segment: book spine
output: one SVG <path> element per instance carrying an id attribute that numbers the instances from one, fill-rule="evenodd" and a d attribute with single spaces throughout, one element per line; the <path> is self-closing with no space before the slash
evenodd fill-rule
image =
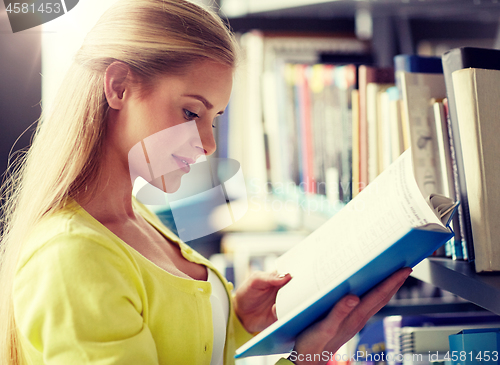
<path id="1" fill-rule="evenodd" d="M 341 149 L 340 153 L 341 159 L 341 175 L 340 188 L 342 201 L 347 204 L 352 198 L 352 192 L 351 188 L 352 182 L 352 103 L 352 90 L 355 86 L 356 74 L 356 69 L 354 65 L 348 65 L 336 68 L 335 80 L 339 93 L 340 127 L 342 138 Z"/>
<path id="2" fill-rule="evenodd" d="M 463 157 L 461 139 L 458 122 L 456 102 L 452 76 L 452 72 L 467 67 L 462 49 L 455 49 L 443 55 L 442 61 L 445 78 L 448 103 L 448 113 L 450 121 L 451 131 L 451 138 L 453 141 L 455 152 L 454 167 L 456 174 L 455 178 L 456 182 L 457 196 L 459 203 L 457 218 L 459 223 L 461 237 L 460 246 L 466 247 L 467 257 L 468 261 L 474 261 L 474 253 L 472 232 L 470 216 L 466 181 L 463 161 Z"/>
<path id="3" fill-rule="evenodd" d="M 291 175 L 291 179 L 295 185 L 299 185 L 301 177 L 300 160 L 301 153 L 300 149 L 300 145 L 298 137 L 298 130 L 296 94 L 295 75 L 294 65 L 288 63 L 284 65 L 283 72 L 283 76 L 285 80 L 286 94 L 285 103 L 286 101 L 286 108 L 285 112 L 286 122 L 287 140 L 290 145 L 296 147 L 291 150 L 289 166 Z"/>
<path id="4" fill-rule="evenodd" d="M 464 237 L 464 227 L 462 211 L 459 208 L 452 221 L 453 230 L 455 235 L 451 242 L 449 250 L 453 260 L 455 260 L 463 258 L 462 247 L 462 237 Z M 449 112 L 446 112 L 447 117 L 446 120 L 448 130 L 450 157 L 452 168 L 455 197 L 455 201 L 460 201 L 461 196 L 460 194 L 459 179 L 455 146 L 455 141 L 453 137 L 454 132 L 451 121 Z M 448 111 L 448 103 L 443 104 Z"/>
<path id="5" fill-rule="evenodd" d="M 302 95 L 302 90 L 303 86 L 300 82 L 301 65 L 293 65 L 294 102 L 295 110 L 295 117 L 296 129 L 297 143 L 298 169 L 299 181 L 298 185 L 304 186 L 304 182 L 306 181 L 307 171 L 307 167 L 304 156 L 307 153 L 305 149 L 305 134 L 304 125 L 302 121 L 303 112 Z"/>
<path id="6" fill-rule="evenodd" d="M 311 119 L 313 143 L 313 176 L 316 183 L 315 188 L 315 192 L 318 194 L 325 195 L 325 163 L 323 150 L 325 150 L 324 138 L 325 132 L 325 124 L 324 111 L 325 107 L 324 102 L 325 90 L 324 86 L 325 80 L 324 75 L 325 69 L 323 64 L 316 64 L 311 67 L 309 84 L 311 99 Z"/>
<path id="7" fill-rule="evenodd" d="M 388 365 L 396 365 L 395 356 L 400 350 L 400 338 L 401 328 L 403 317 L 401 316 L 391 316 L 384 318 L 383 322 L 384 330 L 384 336 L 386 348 L 386 357 Z"/>
<path id="8" fill-rule="evenodd" d="M 355 89 L 352 92 L 351 101 L 352 99 L 352 197 L 354 198 L 359 192 L 360 181 L 359 172 L 359 90 Z"/>
<path id="9" fill-rule="evenodd" d="M 311 67 L 304 65 L 302 67 L 302 79 L 303 79 L 302 96 L 301 94 L 303 106 L 302 111 L 303 112 L 302 117 L 303 129 L 305 133 L 304 143 L 306 172 L 305 175 L 305 191 L 310 194 L 316 193 L 316 183 L 314 175 L 314 164 L 313 133 L 311 106 L 311 94 L 309 85 L 310 73 Z"/>
<path id="10" fill-rule="evenodd" d="M 373 77 L 373 68 L 366 66 L 360 66 L 359 71 L 359 191 L 363 190 L 368 184 L 368 136 L 367 113 L 367 90 L 366 90 L 368 79 Z"/>
<path id="11" fill-rule="evenodd" d="M 467 191 L 470 199 L 469 204 L 472 221 L 472 226 L 476 248 L 476 258 L 475 263 L 477 272 L 490 271 L 500 271 L 500 252 L 497 243 L 499 233 L 497 219 L 500 214 L 500 196 L 497 185 L 500 174 L 498 166 L 498 135 L 500 131 L 497 120 L 498 116 L 496 108 L 499 102 L 497 90 L 498 85 L 496 81 L 500 79 L 500 70 L 465 69 L 453 73 L 453 82 L 457 105 L 457 113 L 459 125 L 462 135 L 462 145 L 464 165 L 467 181 Z"/>

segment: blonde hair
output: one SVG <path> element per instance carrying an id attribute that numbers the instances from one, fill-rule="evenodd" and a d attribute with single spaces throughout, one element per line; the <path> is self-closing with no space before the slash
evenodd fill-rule
<path id="1" fill-rule="evenodd" d="M 193 63 L 204 60 L 210 60 L 236 67 L 236 46 L 234 38 L 220 18 L 209 10 L 185 0 L 124 0 L 118 2 L 104 14 L 86 38 L 66 76 L 54 101 L 52 111 L 40 118 L 33 142 L 28 152 L 11 167 L 7 182 L 2 189 L 3 208 L 0 267 L 0 364 L 17 365 L 25 363 L 22 353 L 15 321 L 12 300 L 12 288 L 17 263 L 22 244 L 26 239 L 32 227 L 44 216 L 52 214 L 64 206 L 68 197 L 75 196 L 94 183 L 100 171 L 99 158 L 105 130 L 108 106 L 104 92 L 104 76 L 107 68 L 113 61 L 120 61 L 129 66 L 141 88 L 152 84 L 157 76 L 167 73 L 180 73 Z"/>

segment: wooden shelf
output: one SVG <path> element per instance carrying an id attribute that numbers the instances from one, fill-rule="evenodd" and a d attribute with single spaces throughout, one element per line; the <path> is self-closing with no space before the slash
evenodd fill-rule
<path id="1" fill-rule="evenodd" d="M 476 274 L 474 268 L 473 264 L 461 261 L 456 261 L 444 258 L 428 258 L 423 261 L 414 268 L 412 276 L 418 279 L 455 294 L 466 300 L 471 302 L 500 316 L 500 273 L 492 274 Z"/>

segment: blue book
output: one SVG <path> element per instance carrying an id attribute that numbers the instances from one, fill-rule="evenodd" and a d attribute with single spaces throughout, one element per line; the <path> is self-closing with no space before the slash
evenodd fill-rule
<path id="1" fill-rule="evenodd" d="M 277 303 L 278 321 L 270 326 L 237 350 L 236 358 L 289 352 L 293 347 L 296 336 L 312 324 L 326 315 L 336 302 L 349 293 L 361 296 L 400 268 L 414 266 L 428 256 L 454 235 L 448 225 L 458 205 L 450 199 L 439 195 L 424 196 L 417 185 L 413 172 L 410 148 L 339 212 L 300 243 L 277 259 L 278 273 L 290 273 L 293 279 L 278 292 Z"/>
<path id="2" fill-rule="evenodd" d="M 399 91 L 399 99 L 402 99 L 402 89 L 400 76 L 401 72 L 419 73 L 438 74 L 442 74 L 443 72 L 442 62 L 440 57 L 429 57 L 414 55 L 403 54 L 399 55 L 396 55 L 393 60 L 394 60 L 395 81 L 397 87 Z"/>
<path id="3" fill-rule="evenodd" d="M 400 71 L 416 73 L 434 73 L 443 74 L 443 68 L 442 64 L 441 57 L 429 57 L 414 55 L 410 55 L 402 54 L 394 57 L 395 72 Z"/>
<path id="4" fill-rule="evenodd" d="M 368 324 L 361 330 L 359 334 L 359 338 L 358 342 L 356 346 L 356 353 L 360 352 L 361 356 L 358 357 L 358 360 L 368 361 L 366 360 L 373 359 L 373 355 L 381 355 L 385 350 L 384 327 L 383 321 L 381 319 Z M 380 357 L 376 357 L 376 359 L 380 359 Z"/>
<path id="5" fill-rule="evenodd" d="M 454 335 L 449 335 L 450 352 L 445 356 L 451 360 L 453 365 L 493 364 L 500 364 L 500 328 L 479 328 L 475 329 L 465 329 Z"/>

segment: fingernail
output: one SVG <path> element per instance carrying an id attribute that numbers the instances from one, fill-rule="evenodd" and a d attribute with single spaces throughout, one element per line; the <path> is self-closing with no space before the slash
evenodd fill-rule
<path id="1" fill-rule="evenodd" d="M 290 274 L 288 273 L 286 274 L 282 274 L 278 275 L 278 278 L 281 278 L 279 279 L 284 278 L 288 275 Z"/>
<path id="2" fill-rule="evenodd" d="M 358 299 L 351 298 L 347 300 L 346 304 L 350 307 L 354 307 L 359 303 L 359 299 Z"/>

